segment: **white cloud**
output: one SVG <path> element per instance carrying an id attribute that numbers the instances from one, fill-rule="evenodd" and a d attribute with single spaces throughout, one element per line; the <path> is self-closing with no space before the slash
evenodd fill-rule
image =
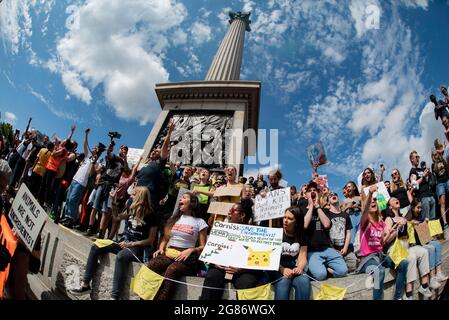
<path id="1" fill-rule="evenodd" d="M 229 24 L 229 12 L 233 11 L 232 10 L 232 8 L 228 7 L 224 7 L 226 8 L 221 9 L 220 13 L 217 16 L 219 20 L 222 27 L 227 27 Z"/>
<path id="2" fill-rule="evenodd" d="M 204 23 L 197 21 L 192 24 L 192 25 L 190 29 L 190 33 L 194 43 L 197 45 L 200 45 L 206 42 L 209 42 L 212 38 L 212 31 L 210 26 Z"/>
<path id="3" fill-rule="evenodd" d="M 383 15 L 384 27 L 379 30 L 370 30 L 370 37 L 361 38 L 360 46 L 362 55 L 360 77 L 355 76 L 350 80 L 343 78 L 331 81 L 327 94 L 315 98 L 315 102 L 307 106 L 297 105 L 287 117 L 297 129 L 299 139 L 323 139 L 332 162 L 325 170 L 333 173 L 355 178 L 363 167 L 383 162 L 390 171 L 394 166 L 407 174 L 410 167 L 408 156 L 411 150 L 416 149 L 424 159 L 428 161 L 434 138 L 443 138 L 443 131 L 440 122 L 434 120 L 432 104 L 426 104 L 427 96 L 421 82 L 422 59 L 418 45 L 413 40 L 411 30 L 404 24 L 393 4 L 389 17 Z M 364 31 L 356 28 L 357 33 L 362 35 Z"/>
<path id="4" fill-rule="evenodd" d="M 10 0 L 1 2 L 0 19 L 0 37 L 2 38 L 5 51 L 8 51 L 12 54 L 17 54 L 21 45 L 22 47 L 32 34 L 32 21 L 30 13 L 33 2 L 32 0 L 13 1 Z"/>
<path id="5" fill-rule="evenodd" d="M 14 113 L 6 111 L 5 113 L 4 111 L 4 118 L 5 122 L 9 123 L 14 126 L 16 123 L 18 119 L 16 115 Z"/>
<path id="6" fill-rule="evenodd" d="M 175 46 L 184 44 L 187 42 L 187 38 L 188 36 L 186 32 L 185 33 L 182 29 L 178 29 L 173 33 L 173 37 L 171 39 L 173 43 Z"/>
<path id="7" fill-rule="evenodd" d="M 242 11 L 243 12 L 249 12 L 253 11 L 253 8 L 255 4 L 255 2 L 251 0 L 243 0 L 243 4 L 244 4 Z"/>
<path id="8" fill-rule="evenodd" d="M 243 176 L 246 177 L 252 176 L 255 178 L 260 174 L 264 175 L 264 176 L 268 175 L 271 171 L 279 169 L 280 171 L 282 167 L 282 164 L 274 164 L 274 165 L 257 168 L 254 168 L 248 169 L 244 172 Z"/>
<path id="9" fill-rule="evenodd" d="M 429 2 L 428 0 L 399 0 L 399 2 L 407 7 L 418 8 L 418 7 L 423 9 L 426 10 L 427 10 Z"/>
<path id="10" fill-rule="evenodd" d="M 92 102 L 92 91 L 101 85 L 106 103 L 112 107 L 118 117 L 128 120 L 138 120 L 142 125 L 155 120 L 159 112 L 159 104 L 154 91 L 154 84 L 168 81 L 169 75 L 164 66 L 163 59 L 166 51 L 170 45 L 169 38 L 175 43 L 180 44 L 186 39 L 179 27 L 187 14 L 183 4 L 176 0 L 136 0 L 131 2 L 99 0 L 89 0 L 79 8 L 80 26 L 68 31 L 58 42 L 55 57 L 48 62 L 47 66 L 51 71 L 59 73 L 68 92 L 73 96 L 88 104 Z"/>

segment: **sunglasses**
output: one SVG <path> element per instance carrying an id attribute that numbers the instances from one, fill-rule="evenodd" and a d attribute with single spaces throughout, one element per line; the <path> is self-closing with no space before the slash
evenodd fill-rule
<path id="1" fill-rule="evenodd" d="M 397 172 L 393 172 L 391 175 L 392 177 L 395 176 L 399 176 L 399 173 Z"/>

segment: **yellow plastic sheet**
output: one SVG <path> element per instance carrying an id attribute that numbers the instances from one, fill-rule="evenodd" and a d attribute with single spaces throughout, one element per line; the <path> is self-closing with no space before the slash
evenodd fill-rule
<path id="1" fill-rule="evenodd" d="M 428 224 L 431 238 L 432 237 L 443 233 L 442 227 L 440 221 L 440 220 L 436 219 L 438 220 L 432 220 L 428 221 Z"/>
<path id="2" fill-rule="evenodd" d="M 344 297 L 347 290 L 347 288 L 342 288 L 327 284 L 322 284 L 320 288 L 320 292 L 314 297 L 314 300 L 343 300 Z"/>
<path id="3" fill-rule="evenodd" d="M 237 295 L 239 300 L 273 300 L 273 297 L 271 289 L 271 284 L 268 284 L 260 286 L 254 288 L 237 290 Z"/>
<path id="4" fill-rule="evenodd" d="M 407 229 L 409 240 L 408 240 L 410 244 L 416 244 L 415 231 L 413 224 L 411 222 L 407 222 Z"/>
<path id="5" fill-rule="evenodd" d="M 147 267 L 143 265 L 135 277 L 132 281 L 130 286 L 131 290 L 141 298 L 145 300 L 153 300 L 157 293 L 164 279 L 162 276 L 156 273 Z"/>
<path id="6" fill-rule="evenodd" d="M 407 259 L 408 255 L 408 250 L 404 248 L 398 238 L 396 238 L 395 242 L 390 250 L 389 255 L 392 260 L 395 264 L 395 268 L 397 268 L 401 261 Z"/>
<path id="7" fill-rule="evenodd" d="M 114 243 L 114 241 L 109 239 L 97 239 L 94 243 L 97 247 L 102 248 L 110 245 Z"/>

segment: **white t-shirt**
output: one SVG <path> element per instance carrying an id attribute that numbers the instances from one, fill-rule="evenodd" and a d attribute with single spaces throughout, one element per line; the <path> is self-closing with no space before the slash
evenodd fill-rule
<path id="1" fill-rule="evenodd" d="M 84 187 L 87 187 L 88 180 L 89 178 L 89 174 L 93 165 L 94 165 L 93 161 L 90 159 L 85 159 L 87 160 L 83 161 L 73 178 L 73 180 L 77 182 Z"/>
<path id="2" fill-rule="evenodd" d="M 171 232 L 171 236 L 169 241 L 167 247 L 188 248 L 194 248 L 196 245 L 198 239 L 198 235 L 200 231 L 208 227 L 207 223 L 201 218 L 197 218 L 190 216 L 182 215 L 179 219 L 173 226 Z"/>

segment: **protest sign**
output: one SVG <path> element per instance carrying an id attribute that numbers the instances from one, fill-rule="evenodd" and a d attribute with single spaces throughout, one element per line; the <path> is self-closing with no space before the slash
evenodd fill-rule
<path id="1" fill-rule="evenodd" d="M 13 202 L 9 215 L 9 217 L 20 237 L 30 251 L 34 249 L 35 244 L 38 237 L 46 220 L 47 215 L 45 211 L 31 193 L 24 183 L 21 185 Z"/>
<path id="2" fill-rule="evenodd" d="M 243 185 L 241 184 L 236 184 L 238 185 L 228 186 L 222 186 L 215 190 L 213 197 L 240 197 L 243 187 Z"/>
<path id="3" fill-rule="evenodd" d="M 232 207 L 233 207 L 234 203 L 230 203 L 222 202 L 214 201 L 216 202 L 211 202 L 210 204 L 207 212 L 211 214 L 224 215 L 228 215 L 229 212 Z"/>
<path id="4" fill-rule="evenodd" d="M 127 156 L 127 160 L 129 168 L 132 168 L 138 162 L 144 151 L 144 149 L 129 148 L 128 151 Z"/>
<path id="5" fill-rule="evenodd" d="M 316 165 L 317 166 L 323 165 L 327 163 L 327 158 L 326 153 L 324 147 L 322 143 L 318 142 L 307 147 L 307 152 L 308 158 L 312 166 Z"/>
<path id="6" fill-rule="evenodd" d="M 425 245 L 431 241 L 432 239 L 431 235 L 430 237 L 430 231 L 427 222 L 424 222 L 414 226 L 415 229 L 417 234 L 418 234 L 419 242 L 420 240 L 421 245 Z"/>
<path id="7" fill-rule="evenodd" d="M 377 203 L 380 210 L 384 210 L 387 208 L 390 197 L 389 193 L 384 183 L 385 182 L 381 182 L 377 183 L 378 190 L 373 194 L 373 198 L 376 198 Z M 366 197 L 369 193 L 369 191 L 370 187 L 365 187 L 364 190 Z"/>
<path id="8" fill-rule="evenodd" d="M 204 262 L 213 263 L 218 265 L 227 266 L 238 268 L 260 270 L 278 270 L 280 261 L 283 230 L 282 228 L 270 228 L 250 225 L 226 223 L 218 221 L 215 221 L 206 244 L 199 259 Z"/>
<path id="9" fill-rule="evenodd" d="M 255 199 L 254 214 L 254 220 L 255 222 L 279 218 L 283 217 L 286 209 L 291 206 L 291 199 L 290 188 L 282 188 L 284 189 L 279 189 L 268 192 L 264 195 L 257 195 Z"/>

